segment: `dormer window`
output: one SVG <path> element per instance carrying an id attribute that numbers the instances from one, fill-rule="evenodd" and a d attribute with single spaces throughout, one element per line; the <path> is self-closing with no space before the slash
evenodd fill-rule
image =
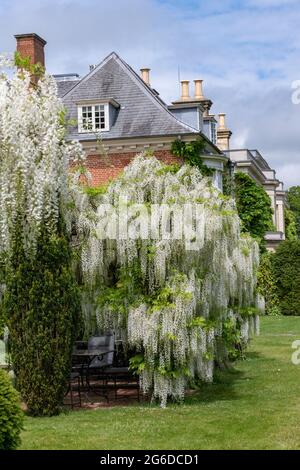
<path id="1" fill-rule="evenodd" d="M 102 104 L 86 104 L 78 106 L 78 129 L 80 133 L 87 133 L 91 132 L 96 133 L 109 130 L 109 104 L 107 103 Z"/>

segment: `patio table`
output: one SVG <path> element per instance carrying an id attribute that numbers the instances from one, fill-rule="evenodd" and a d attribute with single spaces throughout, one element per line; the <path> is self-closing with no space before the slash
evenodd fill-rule
<path id="1" fill-rule="evenodd" d="M 95 358 L 95 357 L 99 357 L 100 359 L 101 360 L 105 354 L 109 353 L 110 352 L 107 347 L 103 347 L 103 348 L 92 349 L 88 350 L 89 349 L 84 349 L 80 350 L 80 349 L 73 351 L 72 355 L 76 357 L 90 358 L 91 360 Z"/>
<path id="2" fill-rule="evenodd" d="M 102 348 L 92 349 L 74 350 L 72 353 L 72 357 L 76 357 L 78 359 L 82 359 L 82 361 L 79 365 L 81 369 L 80 374 L 82 378 L 82 386 L 83 384 L 83 375 L 85 375 L 85 379 L 87 387 L 87 391 L 93 391 L 89 379 L 89 372 L 92 361 L 96 358 L 100 361 L 102 361 L 104 356 L 109 353 L 114 352 L 109 350 L 106 346 Z M 106 393 L 103 395 L 105 396 L 108 394 Z"/>

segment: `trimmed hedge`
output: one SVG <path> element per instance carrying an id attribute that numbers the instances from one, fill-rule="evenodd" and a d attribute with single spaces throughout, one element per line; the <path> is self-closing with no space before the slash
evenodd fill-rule
<path id="1" fill-rule="evenodd" d="M 280 315 L 280 304 L 278 296 L 277 288 L 275 280 L 274 271 L 272 263 L 272 260 L 274 256 L 272 253 L 267 252 L 261 255 L 260 264 L 257 277 L 257 289 L 260 294 L 264 297 L 265 301 L 265 314 L 273 316 Z"/>
<path id="2" fill-rule="evenodd" d="M 67 379 L 70 371 L 71 356 L 72 348 L 80 316 L 80 303 L 78 290 L 71 267 L 72 261 L 71 251 L 67 237 L 63 233 L 52 237 L 42 234 L 38 242 L 36 255 L 33 259 L 25 257 L 21 241 L 17 242 L 8 272 L 4 300 L 4 304 L 8 327 L 10 332 L 9 339 L 10 351 L 18 389 L 28 408 L 28 413 L 35 416 L 49 416 L 57 414 L 61 411 Z"/>
<path id="3" fill-rule="evenodd" d="M 286 241 L 280 244 L 273 258 L 274 276 L 277 287 L 281 312 L 285 315 L 292 315 L 296 316 L 300 315 L 300 240 L 295 241 Z"/>
<path id="4" fill-rule="evenodd" d="M 0 450 L 12 450 L 17 448 L 21 442 L 20 435 L 23 425 L 23 413 L 20 407 L 19 396 L 17 392 L 12 385 L 8 374 L 4 370 L 0 369 Z"/>
<path id="5" fill-rule="evenodd" d="M 290 241 L 297 240 L 298 238 L 296 220 L 296 218 L 295 213 L 288 209 L 285 209 L 284 211 L 285 225 L 285 229 L 286 239 Z"/>
<path id="6" fill-rule="evenodd" d="M 295 219 L 296 230 L 298 238 L 300 238 L 300 186 L 292 186 L 287 192 L 287 197 L 290 208 L 294 215 Z"/>

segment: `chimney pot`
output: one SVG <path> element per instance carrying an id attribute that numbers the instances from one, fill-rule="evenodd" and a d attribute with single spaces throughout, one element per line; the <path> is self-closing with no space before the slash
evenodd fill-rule
<path id="1" fill-rule="evenodd" d="M 202 84 L 203 84 L 203 80 L 199 79 L 195 79 L 194 81 L 195 87 L 195 99 L 200 100 L 204 99 Z"/>
<path id="2" fill-rule="evenodd" d="M 217 131 L 217 145 L 221 150 L 226 151 L 230 149 L 230 140 L 232 133 L 226 126 L 225 119 L 226 114 L 224 113 L 220 113 L 219 116 L 219 125 Z"/>
<path id="3" fill-rule="evenodd" d="M 152 69 L 148 68 L 141 68 L 140 71 L 141 72 L 141 76 L 144 82 L 149 86 L 150 86 L 150 70 Z"/>
<path id="4" fill-rule="evenodd" d="M 188 101 L 190 100 L 189 89 L 189 80 L 181 80 L 181 90 L 182 88 L 181 96 L 181 100 L 184 101 Z"/>
<path id="5" fill-rule="evenodd" d="M 19 34 L 15 36 L 17 43 L 17 50 L 22 58 L 29 57 L 32 65 L 40 63 L 44 68 L 45 66 L 44 46 L 47 44 L 46 41 L 36 34 L 34 33 L 30 33 L 26 34 Z"/>
<path id="6" fill-rule="evenodd" d="M 223 130 L 226 129 L 226 125 L 225 120 L 226 114 L 224 113 L 219 113 L 219 129 Z"/>

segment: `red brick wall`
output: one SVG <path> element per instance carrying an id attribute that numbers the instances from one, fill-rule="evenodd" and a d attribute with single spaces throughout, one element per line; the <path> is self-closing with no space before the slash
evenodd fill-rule
<path id="1" fill-rule="evenodd" d="M 136 156 L 138 152 L 130 152 L 126 153 L 122 153 L 110 154 L 108 156 L 90 155 L 87 157 L 85 165 L 91 174 L 93 179 L 93 185 L 97 186 L 98 185 L 107 182 L 110 178 L 114 178 L 120 174 L 124 168 L 124 167 L 128 165 L 132 159 Z M 165 163 L 169 164 L 174 163 L 180 163 L 179 157 L 172 156 L 169 150 L 154 151 L 154 156 Z"/>

